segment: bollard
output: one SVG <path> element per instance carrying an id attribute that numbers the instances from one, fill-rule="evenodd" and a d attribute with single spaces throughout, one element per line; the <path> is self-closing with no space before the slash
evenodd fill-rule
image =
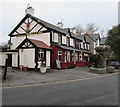
<path id="1" fill-rule="evenodd" d="M 5 80 L 7 75 L 7 71 L 8 63 L 8 59 L 6 59 L 4 72 L 3 76 L 3 80 Z"/>

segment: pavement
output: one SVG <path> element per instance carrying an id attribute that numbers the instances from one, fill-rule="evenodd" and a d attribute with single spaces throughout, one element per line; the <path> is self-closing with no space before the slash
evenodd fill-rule
<path id="1" fill-rule="evenodd" d="M 20 71 L 9 68 L 8 69 L 7 76 L 6 80 L 3 81 L 2 86 L 5 87 L 10 86 L 14 86 L 27 85 L 32 84 L 47 83 L 51 82 L 64 81 L 68 80 L 81 79 L 93 77 L 96 77 L 103 74 L 96 74 L 89 72 L 89 68 L 87 67 L 75 67 L 77 68 L 67 69 L 58 70 L 52 69 L 47 71 L 47 73 L 43 74 L 40 73 L 40 71 L 36 72 L 37 71 Z M 2 77 L 1 73 L 2 71 L 0 73 L 0 77 Z"/>

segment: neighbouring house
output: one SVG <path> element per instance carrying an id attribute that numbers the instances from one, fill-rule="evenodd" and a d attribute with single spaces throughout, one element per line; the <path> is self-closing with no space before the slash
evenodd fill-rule
<path id="1" fill-rule="evenodd" d="M 9 35 L 10 37 L 10 48 L 1 52 L 0 51 L 0 55 L 2 55 L 2 62 L 0 65 L 4 65 L 5 63 L 5 59 L 8 58 L 9 60 L 9 66 L 14 67 L 20 67 L 20 65 L 24 65 L 28 67 L 29 68 L 35 68 L 37 71 L 41 64 L 41 60 L 44 59 L 46 64 L 47 68 L 56 68 L 56 62 L 59 61 L 60 63 L 60 67 L 63 68 L 70 68 L 74 65 L 79 67 L 80 66 L 84 66 L 89 64 L 89 57 L 91 53 L 89 50 L 90 45 L 88 41 L 87 43 L 86 40 L 76 37 L 76 35 L 75 34 L 71 32 L 69 28 L 63 28 L 63 26 L 62 22 L 60 22 L 56 25 L 51 24 L 38 18 L 34 16 L 34 10 L 32 7 L 28 7 L 25 12 L 26 15 L 11 32 Z"/>
<path id="2" fill-rule="evenodd" d="M 100 46 L 100 35 L 97 33 L 93 34 L 86 34 L 76 35 L 80 38 L 85 38 L 86 42 L 89 42 L 90 46 L 89 45 L 89 49 L 91 53 L 92 54 L 96 54 L 96 52 L 95 48 Z"/>
<path id="3" fill-rule="evenodd" d="M 104 37 L 100 39 L 100 46 L 106 46 L 105 43 L 107 39 L 107 37 Z"/>

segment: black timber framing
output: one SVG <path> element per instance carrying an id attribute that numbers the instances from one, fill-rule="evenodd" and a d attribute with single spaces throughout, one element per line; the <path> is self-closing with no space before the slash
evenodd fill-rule
<path id="1" fill-rule="evenodd" d="M 36 46 L 35 51 L 35 70 L 38 71 L 38 48 Z"/>
<path id="2" fill-rule="evenodd" d="M 16 49 L 25 49 L 38 47 L 27 38 L 24 40 L 23 41 Z M 25 46 L 27 47 L 21 47 L 24 45 L 26 45 L 24 44 L 29 42 L 32 46 L 33 44 L 33 47 Z"/>
<path id="3" fill-rule="evenodd" d="M 35 18 L 32 16 L 28 14 L 20 21 L 20 22 L 12 31 L 9 35 L 10 37 L 11 35 L 11 37 L 20 35 L 21 34 L 15 35 L 12 34 L 15 32 L 16 32 L 16 30 L 20 27 L 22 23 L 25 23 L 25 20 L 28 18 L 30 18 L 35 21 L 39 24 L 46 28 L 46 29 L 56 31 L 54 32 L 60 33 L 64 35 L 66 35 L 66 34 L 51 28 L 45 25 L 40 22 Z M 19 32 L 18 31 L 18 33 L 19 33 Z"/>
<path id="4" fill-rule="evenodd" d="M 20 60 L 19 49 L 18 51 L 18 61 L 17 65 L 18 63 L 18 69 L 20 66 Z"/>
<path id="5" fill-rule="evenodd" d="M 54 31 L 50 31 L 50 46 L 52 49 L 52 35 L 53 37 L 52 32 Z M 52 68 L 52 56 L 53 50 L 51 50 L 50 53 L 50 65 Z"/>

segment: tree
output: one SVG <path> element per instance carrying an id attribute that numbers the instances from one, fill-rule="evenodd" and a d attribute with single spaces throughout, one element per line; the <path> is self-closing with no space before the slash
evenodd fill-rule
<path id="1" fill-rule="evenodd" d="M 96 26 L 92 23 L 88 23 L 90 24 L 87 24 L 86 33 L 91 34 L 92 34 L 98 30 L 98 27 L 94 27 Z"/>
<path id="2" fill-rule="evenodd" d="M 107 63 L 110 53 L 110 46 L 98 46 L 100 47 L 96 47 L 95 50 L 99 53 L 100 57 L 100 58 L 101 59 L 97 61 L 99 62 L 100 61 L 100 66 L 101 65 L 105 67 L 106 67 Z"/>
<path id="3" fill-rule="evenodd" d="M 109 35 L 106 41 L 106 44 L 110 46 L 111 46 L 111 50 L 114 52 L 114 56 L 116 56 L 116 58 L 119 62 L 120 60 L 120 25 L 118 25 L 108 31 L 108 35 Z"/>
<path id="4" fill-rule="evenodd" d="M 79 35 L 84 32 L 84 30 L 80 24 L 77 25 L 73 28 L 76 30 L 76 34 Z"/>
<path id="5" fill-rule="evenodd" d="M 85 29 L 79 24 L 74 27 L 72 27 L 76 30 L 76 34 L 79 35 L 82 33 L 85 33 L 92 34 L 98 30 L 98 26 L 97 28 L 93 23 L 88 23 L 86 29 Z"/>

